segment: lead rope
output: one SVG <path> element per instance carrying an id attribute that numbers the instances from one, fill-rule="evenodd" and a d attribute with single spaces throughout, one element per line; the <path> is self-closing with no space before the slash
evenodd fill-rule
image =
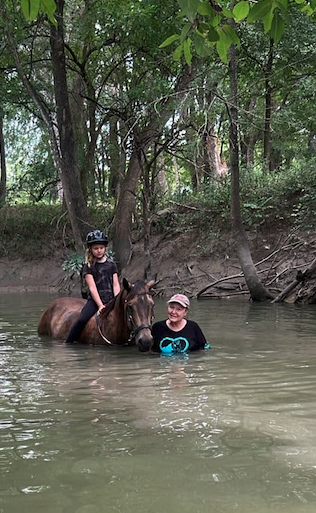
<path id="1" fill-rule="evenodd" d="M 101 337 L 106 343 L 110 345 L 114 345 L 111 341 L 104 336 L 102 332 L 100 327 L 99 320 L 98 311 L 95 315 L 96 323 L 98 331 Z"/>

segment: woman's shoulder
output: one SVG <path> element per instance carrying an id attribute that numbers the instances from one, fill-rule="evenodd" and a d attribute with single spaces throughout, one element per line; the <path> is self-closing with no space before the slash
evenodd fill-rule
<path id="1" fill-rule="evenodd" d="M 195 326 L 199 327 L 198 323 L 196 321 L 189 319 L 187 319 L 187 324 L 191 326 L 192 327 L 197 327 Z"/>

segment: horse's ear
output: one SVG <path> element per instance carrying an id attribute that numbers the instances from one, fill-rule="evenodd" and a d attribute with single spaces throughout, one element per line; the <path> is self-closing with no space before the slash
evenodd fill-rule
<path id="1" fill-rule="evenodd" d="M 154 280 L 150 280 L 149 282 L 147 282 L 148 291 L 149 290 L 155 285 L 156 281 L 156 279 L 152 279 Z"/>
<path id="2" fill-rule="evenodd" d="M 124 289 L 128 291 L 128 293 L 131 289 L 131 286 L 129 282 L 125 279 L 127 278 L 123 278 L 123 285 Z"/>

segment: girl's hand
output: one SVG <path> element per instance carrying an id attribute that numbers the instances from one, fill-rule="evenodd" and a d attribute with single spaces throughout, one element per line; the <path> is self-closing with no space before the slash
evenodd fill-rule
<path id="1" fill-rule="evenodd" d="M 99 308 L 97 314 L 98 315 L 100 315 L 101 311 L 105 308 L 105 306 L 103 303 Z"/>

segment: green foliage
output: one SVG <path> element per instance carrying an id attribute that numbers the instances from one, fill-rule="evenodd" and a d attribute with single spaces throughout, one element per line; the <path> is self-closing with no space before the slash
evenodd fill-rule
<path id="1" fill-rule="evenodd" d="M 56 9 L 56 5 L 54 0 L 20 0 L 22 11 L 24 15 L 27 20 L 32 21 L 40 14 L 38 13 L 43 13 L 47 15 L 49 19 L 52 23 L 56 24 L 56 20 L 54 15 Z"/>
<path id="2" fill-rule="evenodd" d="M 62 214 L 61 207 L 54 207 L 42 205 L 20 205 L 12 207 L 5 207 L 1 208 L 0 227 L 1 239 L 0 256 L 10 255 L 30 259 L 34 259 L 50 257 L 55 252 L 57 248 L 63 246 L 63 239 L 71 244 L 70 231 L 66 218 Z"/>
<path id="3" fill-rule="evenodd" d="M 75 275 L 80 276 L 85 260 L 85 257 L 83 253 L 74 253 L 70 255 L 69 255 L 65 261 L 63 262 L 62 269 L 70 276 L 68 277 L 72 277 Z"/>
<path id="4" fill-rule="evenodd" d="M 68 215 L 64 211 L 61 205 L 46 205 L 42 203 L 36 205 L 24 204 L 12 206 L 5 206 L 0 209 L 1 214 L 0 219 L 0 234 L 1 238 L 0 253 L 0 257 L 5 256 L 20 257 L 29 260 L 34 260 L 44 258 L 51 258 L 52 255 L 69 253 L 72 254 L 74 246 L 72 234 Z M 106 229 L 109 225 L 111 220 L 111 213 L 108 212 L 104 213 L 104 209 L 99 207 L 95 207 L 89 211 L 92 220 L 96 228 Z M 75 268 L 77 264 L 74 261 L 71 265 Z"/>

